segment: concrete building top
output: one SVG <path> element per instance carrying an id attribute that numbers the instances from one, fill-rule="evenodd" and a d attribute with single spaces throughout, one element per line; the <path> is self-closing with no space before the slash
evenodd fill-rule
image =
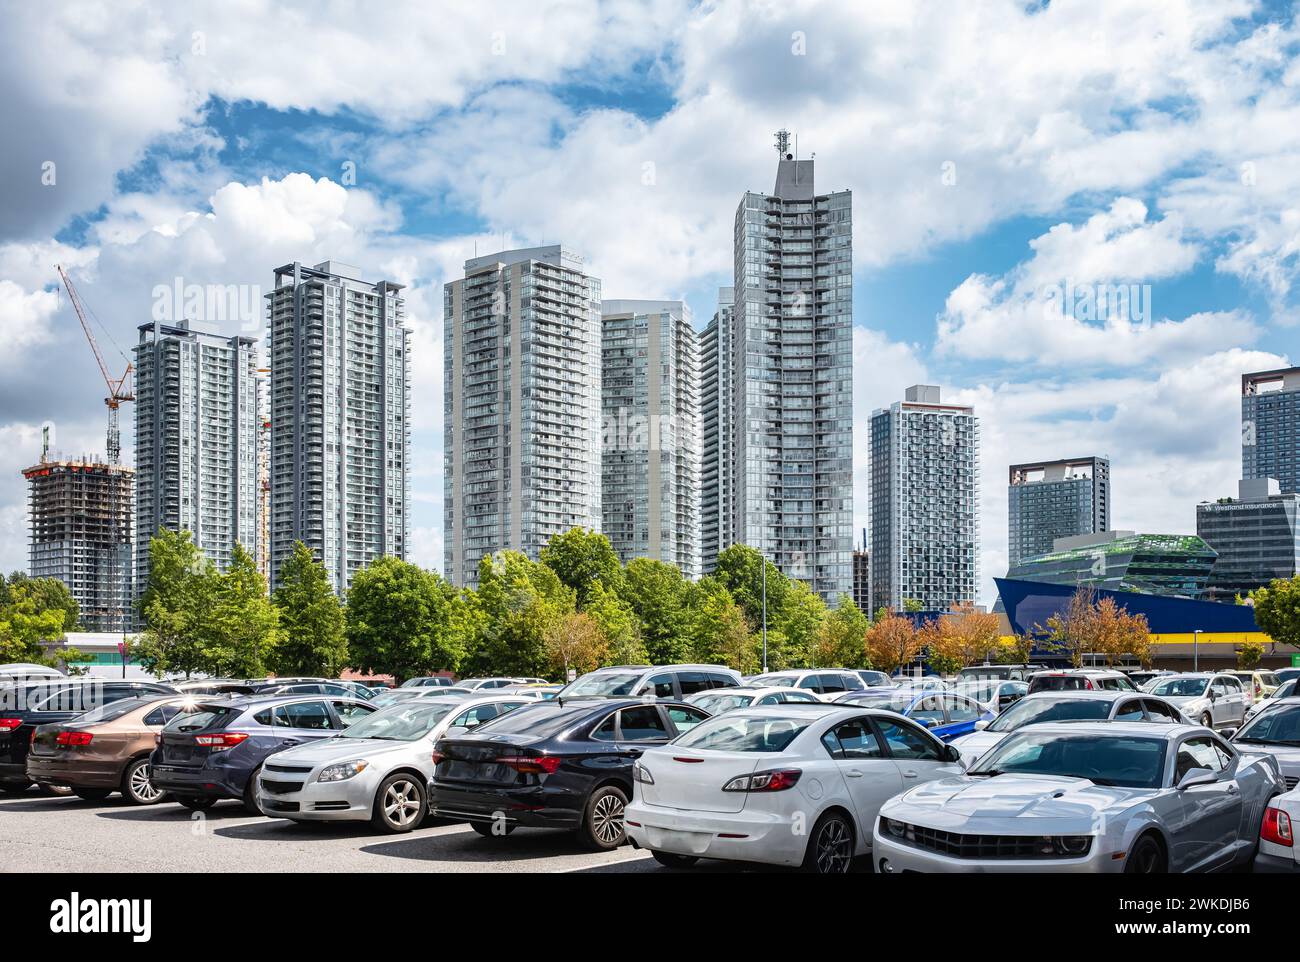
<path id="1" fill-rule="evenodd" d="M 466 260 L 464 268 L 467 275 L 492 267 L 506 266 L 529 261 L 535 261 L 573 270 L 585 272 L 585 265 L 581 256 L 559 245 L 547 245 L 538 247 L 515 249 L 479 256 Z"/>
<path id="2" fill-rule="evenodd" d="M 1283 391 L 1300 391 L 1300 367 L 1242 374 L 1242 395 L 1254 395 L 1278 390 Z"/>
<path id="3" fill-rule="evenodd" d="M 665 313 L 680 317 L 684 315 L 684 303 L 679 300 L 671 300 L 611 299 L 601 301 L 601 312 L 603 316 L 652 314 Z"/>

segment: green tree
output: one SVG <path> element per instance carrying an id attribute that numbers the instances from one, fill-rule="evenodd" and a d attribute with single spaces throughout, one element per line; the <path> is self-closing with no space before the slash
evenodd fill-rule
<path id="1" fill-rule="evenodd" d="M 202 633 L 211 620 L 218 592 L 219 574 L 193 542 L 190 531 L 173 531 L 164 528 L 155 533 L 147 544 L 150 574 L 138 605 L 144 629 L 132 645 L 132 654 L 146 669 L 160 676 L 169 671 L 187 675 L 207 669 Z"/>
<path id="2" fill-rule="evenodd" d="M 266 583 L 253 558 L 242 545 L 236 543 L 228 570 L 218 576 L 216 596 L 210 620 L 202 628 L 202 641 L 207 670 L 216 676 L 256 678 L 265 675 L 279 639 L 279 613 L 268 597 Z"/>
<path id="3" fill-rule="evenodd" d="M 640 558 L 630 561 L 624 571 L 622 596 L 629 603 L 641 626 L 641 635 L 647 658 L 652 664 L 670 664 L 688 661 L 691 656 L 691 642 L 689 634 L 690 613 L 688 608 L 690 584 L 676 566 L 655 559 Z"/>
<path id="4" fill-rule="evenodd" d="M 23 576 L 7 583 L 0 577 L 0 655 L 0 663 L 23 662 L 53 665 L 60 660 L 77 660 L 80 653 L 70 650 L 52 654 L 47 651 L 47 643 L 61 639 L 65 634 L 66 610 L 43 584 L 53 579 L 29 579 Z"/>
<path id="5" fill-rule="evenodd" d="M 368 673 L 391 674 L 399 680 L 443 670 L 456 670 L 464 656 L 464 638 L 457 628 L 463 622 L 455 608 L 463 603 L 457 591 L 435 573 L 408 562 L 385 555 L 356 573 L 348 593 L 345 614 L 345 634 L 352 666 Z"/>
<path id="6" fill-rule="evenodd" d="M 649 660 L 641 636 L 640 625 L 630 605 L 624 601 L 614 592 L 597 583 L 592 588 L 585 610 L 599 626 L 607 642 L 605 664 L 644 664 Z"/>
<path id="7" fill-rule="evenodd" d="M 79 605 L 66 585 L 58 578 L 33 578 L 22 572 L 14 572 L 10 577 L 7 584 L 0 577 L 0 607 L 25 598 L 31 599 L 40 612 L 58 609 L 63 612 L 63 631 L 77 631 L 79 620 Z"/>
<path id="8" fill-rule="evenodd" d="M 1265 587 L 1257 589 L 1253 592 L 1256 625 L 1275 642 L 1295 646 L 1300 644 L 1300 575 L 1289 579 L 1277 579 Z"/>
<path id="9" fill-rule="evenodd" d="M 702 579 L 693 595 L 691 631 L 696 661 L 707 664 L 724 664 L 746 674 L 756 672 L 761 666 L 761 640 L 751 633 L 743 609 L 735 603 L 729 591 L 715 579 Z"/>
<path id="10" fill-rule="evenodd" d="M 464 617 L 468 650 L 463 673 L 475 675 L 510 675 L 547 676 L 550 663 L 545 639 L 563 616 L 574 612 L 574 594 L 548 566 L 531 561 L 520 552 L 505 550 L 483 558 L 479 566 L 479 588 L 465 599 L 474 609 Z"/>
<path id="11" fill-rule="evenodd" d="M 574 591 L 579 609 L 583 609 L 595 585 L 610 589 L 621 587 L 622 571 L 618 558 L 606 536 L 588 529 L 574 527 L 566 532 L 553 536 L 540 552 L 540 561 L 553 571 L 564 585 Z"/>
<path id="12" fill-rule="evenodd" d="M 824 600 L 803 582 L 791 581 L 774 624 L 769 611 L 768 668 L 773 671 L 807 666 L 821 666 L 829 663 L 817 660 L 818 656 L 814 651 L 819 635 L 824 629 L 829 612 Z"/>
<path id="13" fill-rule="evenodd" d="M 343 607 L 334 593 L 326 568 L 313 557 L 310 548 L 300 541 L 295 543 L 292 554 L 281 566 L 273 601 L 280 613 L 281 639 L 270 662 L 278 675 L 337 676 L 348 666 L 348 650 Z"/>
<path id="14" fill-rule="evenodd" d="M 870 660 L 866 648 L 866 637 L 871 623 L 847 594 L 841 594 L 837 606 L 820 624 L 810 647 L 809 665 L 816 667 L 870 668 Z"/>
<path id="15" fill-rule="evenodd" d="M 769 627 L 778 622 L 790 587 L 790 581 L 769 561 L 765 560 L 758 550 L 746 545 L 734 544 L 721 551 L 718 556 L 715 577 L 729 592 L 733 601 L 741 607 L 753 630 L 761 629 L 763 618 L 763 572 L 766 567 L 767 622 Z"/>
<path id="16" fill-rule="evenodd" d="M 577 675 L 593 670 L 603 664 L 608 648 L 608 643 L 603 631 L 590 614 L 575 612 L 561 617 L 548 628 L 544 640 L 546 652 L 556 677 L 567 680 L 570 671 Z"/>

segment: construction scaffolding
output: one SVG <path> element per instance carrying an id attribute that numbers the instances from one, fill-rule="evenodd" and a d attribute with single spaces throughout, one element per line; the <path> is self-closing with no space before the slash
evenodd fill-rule
<path id="1" fill-rule="evenodd" d="M 134 469 L 93 459 L 73 460 L 49 460 L 43 455 L 41 462 L 22 471 L 29 484 L 30 576 L 55 578 L 63 582 L 79 605 L 82 629 L 95 632 L 125 632 L 134 630 L 135 620 L 132 600 Z"/>

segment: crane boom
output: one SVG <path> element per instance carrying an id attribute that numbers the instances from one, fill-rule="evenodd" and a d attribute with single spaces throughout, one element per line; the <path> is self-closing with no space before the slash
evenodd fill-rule
<path id="1" fill-rule="evenodd" d="M 136 399 L 130 382 L 134 367 L 129 360 L 122 378 L 114 379 L 110 374 L 92 329 L 82 300 L 68 275 L 61 265 L 56 265 L 56 269 L 67 291 L 73 307 L 94 355 L 108 390 L 108 395 L 104 401 L 110 412 L 107 436 L 107 455 L 110 463 L 115 464 L 120 461 L 120 433 L 118 419 L 118 410 L 121 402 Z"/>

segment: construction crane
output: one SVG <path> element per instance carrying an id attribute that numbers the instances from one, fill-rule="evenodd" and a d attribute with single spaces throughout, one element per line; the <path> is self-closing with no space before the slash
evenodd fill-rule
<path id="1" fill-rule="evenodd" d="M 125 372 L 121 378 L 114 379 L 110 374 L 88 319 L 87 311 L 69 276 L 59 264 L 56 269 L 69 295 L 71 302 L 95 357 L 109 393 L 104 400 L 109 410 L 109 424 L 107 432 L 107 456 L 110 464 L 120 463 L 121 445 L 118 410 L 122 402 L 136 400 L 131 383 L 134 365 L 128 360 Z"/>

